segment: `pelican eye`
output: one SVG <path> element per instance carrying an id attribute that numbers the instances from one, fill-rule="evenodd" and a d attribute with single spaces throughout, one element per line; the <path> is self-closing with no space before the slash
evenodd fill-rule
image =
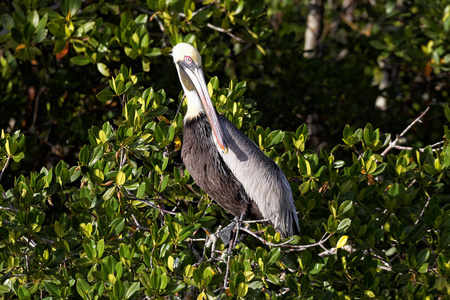
<path id="1" fill-rule="evenodd" d="M 186 63 L 191 64 L 192 62 L 192 58 L 188 56 L 185 56 L 184 59 Z"/>

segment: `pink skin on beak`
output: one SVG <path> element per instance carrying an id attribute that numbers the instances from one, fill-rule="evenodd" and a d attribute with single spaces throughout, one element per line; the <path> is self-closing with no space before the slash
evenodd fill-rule
<path id="1" fill-rule="evenodd" d="M 200 98 L 213 131 L 215 137 L 217 141 L 219 146 L 225 154 L 229 151 L 219 122 L 209 94 L 202 70 L 199 66 L 193 70 L 188 68 L 184 69 L 185 73 L 187 74 L 195 88 Z"/>

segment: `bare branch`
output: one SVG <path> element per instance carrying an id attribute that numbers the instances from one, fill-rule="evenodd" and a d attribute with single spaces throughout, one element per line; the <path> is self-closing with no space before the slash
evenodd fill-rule
<path id="1" fill-rule="evenodd" d="M 206 238 L 187 238 L 186 241 L 195 242 L 205 242 L 206 240 Z"/>
<path id="2" fill-rule="evenodd" d="M 406 127 L 400 135 L 397 135 L 395 140 L 389 142 L 389 146 L 381 153 L 381 156 L 385 156 L 391 149 L 396 147 L 400 137 L 403 137 L 417 122 L 421 122 L 421 120 L 426 113 L 427 113 L 430 108 L 429 105 L 413 122 Z"/>
<path id="3" fill-rule="evenodd" d="M 0 206 L 0 210 L 4 210 L 11 211 L 15 213 L 19 212 L 17 211 L 19 210 L 13 207 L 4 207 Z"/>
<path id="4" fill-rule="evenodd" d="M 432 148 L 434 148 L 440 145 L 443 145 L 444 144 L 444 140 L 439 142 L 438 142 L 430 146 Z M 441 147 L 437 149 L 442 149 L 442 147 Z"/>
<path id="5" fill-rule="evenodd" d="M 444 148 L 442 147 L 434 148 L 442 144 L 444 144 L 444 141 L 440 141 L 430 146 L 431 147 L 433 151 L 441 150 Z M 413 147 L 403 146 L 395 145 L 393 148 L 400 150 L 413 150 Z M 419 148 L 418 150 L 422 152 L 426 149 L 424 148 Z"/>
<path id="6" fill-rule="evenodd" d="M 267 219 L 252 220 L 248 220 L 244 221 L 246 220 L 240 221 L 245 224 L 257 223 L 261 223 L 268 222 L 272 220 L 271 218 L 265 218 Z"/>
<path id="7" fill-rule="evenodd" d="M 292 245 L 288 244 L 294 239 L 292 238 L 285 242 L 277 244 L 272 243 L 267 241 L 250 230 L 243 227 L 239 229 L 247 233 L 261 241 L 264 244 L 268 246 L 274 247 L 278 247 L 291 248 L 291 251 L 302 251 L 308 248 L 319 246 L 323 246 L 323 242 L 324 243 L 333 235 L 331 234 L 325 233 L 319 241 L 320 242 L 304 245 Z"/>

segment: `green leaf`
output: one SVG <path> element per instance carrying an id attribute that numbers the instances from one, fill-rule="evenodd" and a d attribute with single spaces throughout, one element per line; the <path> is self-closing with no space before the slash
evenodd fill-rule
<path id="1" fill-rule="evenodd" d="M 168 184 L 169 180 L 169 176 L 167 175 L 165 176 L 164 176 L 162 181 L 161 182 L 159 189 L 159 192 L 163 192 L 166 188 Z"/>
<path id="2" fill-rule="evenodd" d="M 440 291 L 443 291 L 446 286 L 446 279 L 442 277 L 438 277 L 437 279 L 436 277 L 435 283 L 436 289 Z"/>
<path id="3" fill-rule="evenodd" d="M 94 248 L 93 244 L 90 242 L 83 244 L 84 250 L 88 258 L 92 260 L 96 258 L 97 257 L 97 253 L 95 249 Z"/>
<path id="4" fill-rule="evenodd" d="M 44 281 L 43 284 L 44 285 L 46 289 L 50 294 L 51 295 L 56 298 L 60 298 L 60 289 L 53 283 Z"/>
<path id="5" fill-rule="evenodd" d="M 112 186 L 114 187 L 109 188 L 104 194 L 102 197 L 103 200 L 106 201 L 110 200 L 114 195 L 116 191 L 117 186 Z"/>
<path id="6" fill-rule="evenodd" d="M 97 253 L 97 257 L 100 258 L 103 256 L 104 248 L 104 239 L 101 239 L 101 240 L 97 242 L 97 249 L 96 247 Z"/>
<path id="7" fill-rule="evenodd" d="M 248 289 L 248 284 L 244 282 L 240 282 L 237 287 L 237 293 L 236 293 L 238 297 L 243 297 L 247 295 Z"/>
<path id="8" fill-rule="evenodd" d="M 205 216 L 198 220 L 198 221 L 202 226 L 207 228 L 212 226 L 213 224 L 217 222 L 217 218 L 213 216 Z"/>
<path id="9" fill-rule="evenodd" d="M 278 248 L 273 248 L 268 254 L 269 259 L 267 263 L 267 265 L 271 265 L 278 261 L 279 258 L 281 254 L 281 248 L 277 247 Z"/>
<path id="10" fill-rule="evenodd" d="M 127 259 L 131 259 L 130 254 L 130 250 L 127 245 L 126 245 L 122 243 L 121 245 L 120 243 L 119 254 L 120 256 Z"/>
<path id="11" fill-rule="evenodd" d="M 90 160 L 88 166 L 93 167 L 97 162 L 100 159 L 104 156 L 104 149 L 102 146 L 98 146 L 92 151 Z M 104 131 L 99 131 L 102 132 Z M 104 136 L 104 133 L 103 134 Z"/>
<path id="12" fill-rule="evenodd" d="M 429 264 L 427 263 L 423 263 L 425 264 L 422 264 L 418 270 L 419 273 L 423 274 L 428 273 L 428 266 Z"/>
<path id="13" fill-rule="evenodd" d="M 422 265 L 427 262 L 428 259 L 430 255 L 430 249 L 428 248 L 426 248 L 420 252 L 416 257 L 417 259 L 417 263 L 420 265 Z"/>
<path id="14" fill-rule="evenodd" d="M 324 263 L 318 263 L 320 262 L 316 263 L 315 263 L 313 267 L 309 273 L 312 275 L 318 274 L 322 269 L 325 265 Z"/>
<path id="15" fill-rule="evenodd" d="M 345 141 L 352 133 L 350 126 L 347 123 L 344 128 L 343 135 L 343 137 L 344 143 Z"/>
<path id="16" fill-rule="evenodd" d="M 338 233 L 342 233 L 344 232 L 350 227 L 351 223 L 351 219 L 347 218 L 346 218 L 340 222 L 337 228 L 336 232 Z"/>
<path id="17" fill-rule="evenodd" d="M 131 284 L 131 285 L 128 289 L 125 295 L 125 299 L 133 299 L 138 292 L 139 292 L 140 286 L 140 282 L 135 282 Z"/>
<path id="18" fill-rule="evenodd" d="M 155 270 L 159 270 L 160 269 L 153 269 L 150 276 L 150 286 L 154 289 L 156 290 L 160 288 L 160 278 L 161 274 Z"/>
<path id="19" fill-rule="evenodd" d="M 120 234 L 123 230 L 125 225 L 125 218 L 121 217 L 119 217 L 112 221 L 110 225 L 109 225 L 111 236 L 116 236 Z"/>
<path id="20" fill-rule="evenodd" d="M 11 290 L 9 286 L 5 285 L 0 285 L 0 294 L 3 294 L 11 292 L 9 291 Z"/>
<path id="21" fill-rule="evenodd" d="M 379 50 L 383 50 L 387 48 L 387 46 L 383 43 L 377 40 L 372 40 L 371 42 L 370 40 L 370 45 L 376 49 Z"/>
<path id="22" fill-rule="evenodd" d="M 180 242 L 184 240 L 192 234 L 195 229 L 196 228 L 192 225 L 191 225 L 184 227 L 179 234 L 179 240 Z"/>
<path id="23" fill-rule="evenodd" d="M 115 180 L 116 184 L 120 186 L 124 184 L 126 180 L 126 176 L 124 172 L 120 171 L 118 172 L 117 172 Z"/>
<path id="24" fill-rule="evenodd" d="M 89 147 L 85 145 L 81 150 L 79 154 L 79 160 L 81 165 L 83 166 L 87 166 L 89 161 Z"/>
<path id="25" fill-rule="evenodd" d="M 125 292 L 125 288 L 123 284 L 120 280 L 118 280 L 114 283 L 113 288 L 113 292 L 114 296 L 118 299 L 123 299 Z"/>
<path id="26" fill-rule="evenodd" d="M 6 13 L 2 15 L 1 20 L 2 25 L 4 29 L 11 30 L 14 26 L 14 21 L 12 17 L 8 14 L 6 14 Z"/>
<path id="27" fill-rule="evenodd" d="M 146 190 L 146 186 L 145 182 L 142 182 L 139 186 L 136 192 L 136 196 L 137 198 L 141 198 L 144 197 Z"/>
<path id="28" fill-rule="evenodd" d="M 20 162 L 25 156 L 23 152 L 21 152 L 19 153 L 12 156 L 12 157 L 15 162 Z"/>
<path id="29" fill-rule="evenodd" d="M 444 105 L 444 113 L 446 118 L 449 123 L 450 121 L 450 107 L 448 105 Z M 450 18 L 449 19 L 450 21 Z"/>
<path id="30" fill-rule="evenodd" d="M 348 236 L 347 235 L 343 235 L 338 241 L 336 245 L 336 249 L 342 248 L 342 247 L 346 245 L 348 238 Z"/>
<path id="31" fill-rule="evenodd" d="M 350 210 L 353 206 L 353 202 L 350 200 L 345 200 L 340 206 L 337 213 L 337 216 L 340 216 L 344 214 Z"/>
<path id="32" fill-rule="evenodd" d="M 26 288 L 23 286 L 19 286 L 18 291 L 18 295 L 20 300 L 31 300 L 31 295 L 27 288 Z"/>
<path id="33" fill-rule="evenodd" d="M 61 11 L 67 18 L 71 18 L 73 16 L 77 13 L 81 6 L 81 0 L 62 0 L 61 3 Z"/>
<path id="34" fill-rule="evenodd" d="M 5 145 L 5 150 L 8 156 L 12 156 L 14 154 L 15 150 L 16 147 L 12 146 L 15 144 L 13 143 L 11 143 L 9 137 L 7 140 L 6 138 Z"/>
<path id="35" fill-rule="evenodd" d="M 107 90 L 104 90 L 102 91 L 96 95 L 97 99 L 101 102 L 103 102 L 103 103 L 111 100 L 115 96 L 111 91 Z"/>
<path id="36" fill-rule="evenodd" d="M 234 12 L 233 11 L 233 15 L 237 15 L 241 13 L 244 7 L 244 2 L 245 2 L 244 0 L 240 0 L 238 3 L 238 5 Z"/>
<path id="37" fill-rule="evenodd" d="M 280 143 L 284 137 L 284 133 L 283 132 L 278 130 L 279 131 L 274 131 L 270 133 L 267 137 L 264 142 L 264 148 L 269 148 Z"/>
<path id="38" fill-rule="evenodd" d="M 97 67 L 99 71 L 102 75 L 106 77 L 110 77 L 110 73 L 108 67 L 103 63 L 97 63 Z"/>
<path id="39" fill-rule="evenodd" d="M 64 230 L 64 226 L 57 221 L 55 221 L 54 226 L 54 230 L 58 237 L 63 237 L 65 234 Z"/>
<path id="40" fill-rule="evenodd" d="M 70 60 L 73 64 L 80 66 L 84 66 L 90 63 L 91 61 L 90 59 L 84 56 L 73 56 L 75 57 L 71 57 Z M 104 102 L 103 100 L 102 102 Z M 98 98 L 98 95 L 97 96 Z"/>

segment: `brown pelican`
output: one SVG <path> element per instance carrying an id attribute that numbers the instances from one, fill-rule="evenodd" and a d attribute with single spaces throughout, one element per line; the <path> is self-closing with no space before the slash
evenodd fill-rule
<path id="1" fill-rule="evenodd" d="M 228 119 L 221 115 L 217 115 L 210 98 L 202 69 L 201 55 L 192 45 L 185 43 L 180 43 L 173 47 L 172 55 L 188 104 L 187 112 L 184 118 L 184 138 L 181 155 L 187 169 L 198 185 L 206 192 L 221 206 L 236 217 L 244 217 L 252 219 L 267 219 L 279 233 L 284 237 L 290 236 L 299 232 L 298 220 L 289 183 L 280 168 L 260 150 L 258 146 L 234 126 Z"/>

